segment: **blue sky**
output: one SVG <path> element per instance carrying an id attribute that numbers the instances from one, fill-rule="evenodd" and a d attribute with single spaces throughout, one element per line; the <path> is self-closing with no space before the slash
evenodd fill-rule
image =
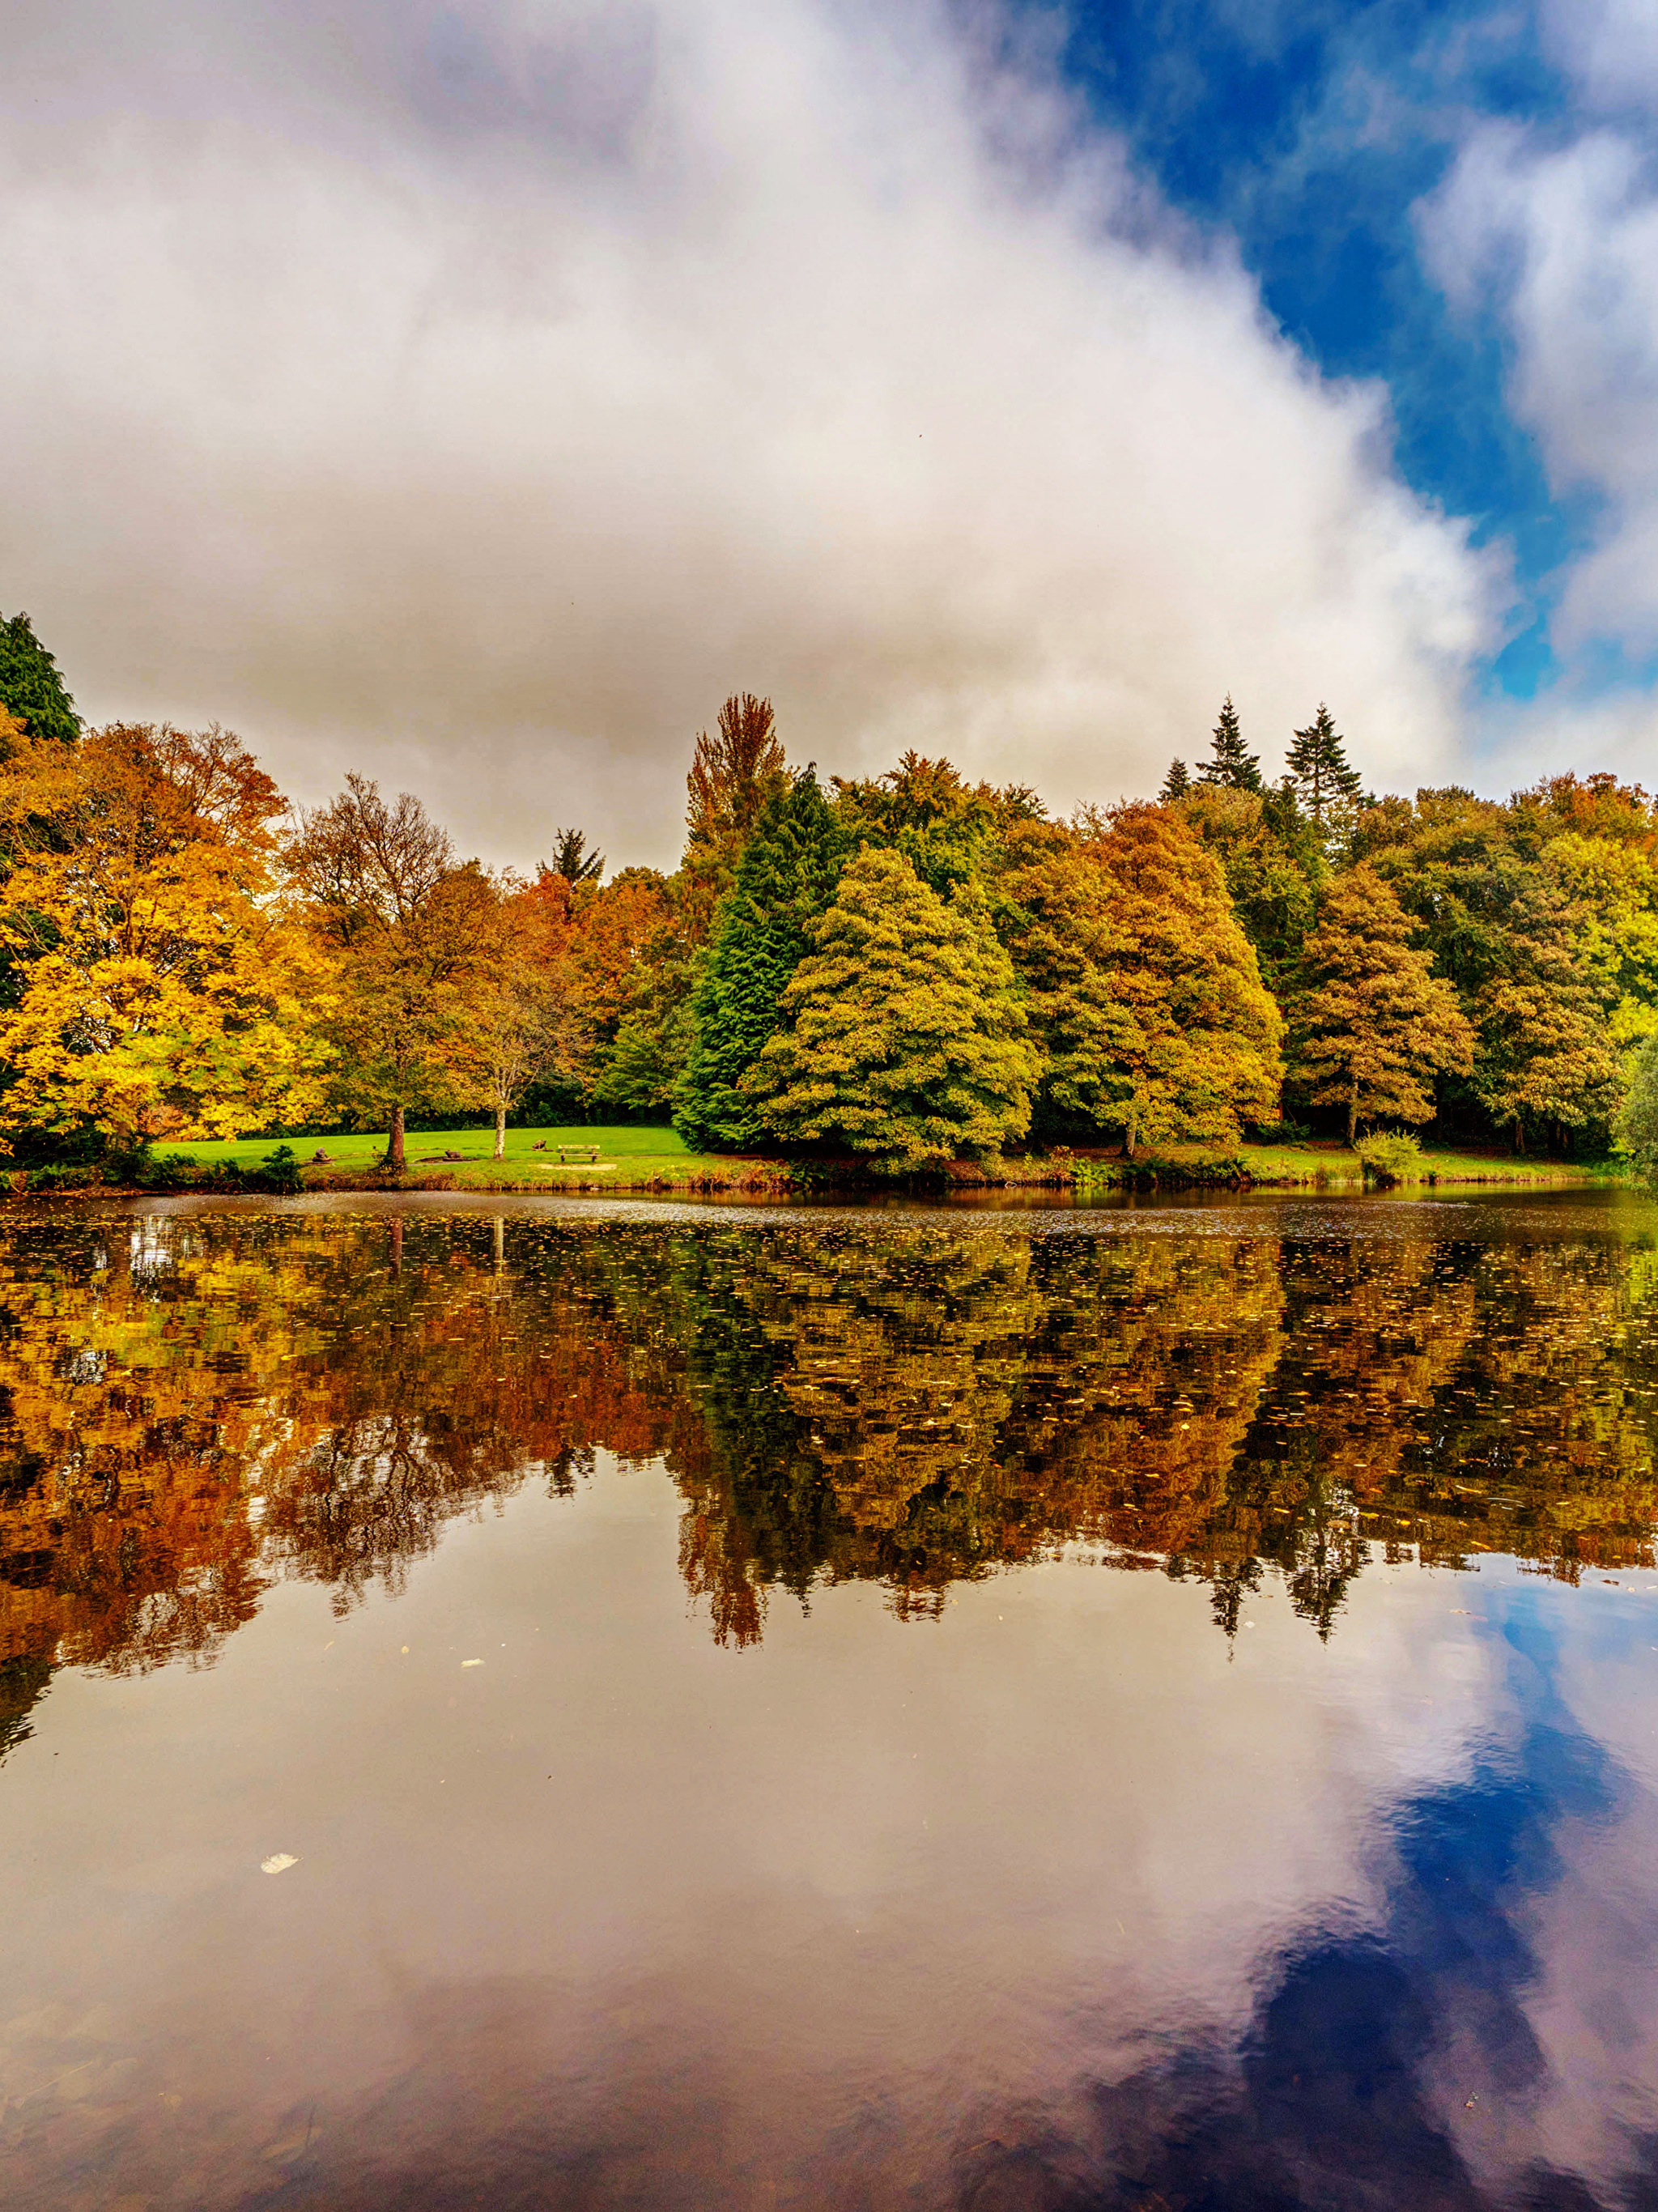
<path id="1" fill-rule="evenodd" d="M 1126 136 L 1136 158 L 1175 207 L 1233 235 L 1273 318 L 1327 375 L 1383 379 L 1392 398 L 1397 467 L 1415 489 L 1473 522 L 1476 543 L 1502 539 L 1514 554 L 1513 639 L 1487 663 L 1491 690 L 1528 698 L 1560 672 L 1546 633 L 1552 579 L 1586 541 L 1596 503 L 1591 492 L 1554 492 L 1536 438 L 1507 404 L 1512 352 L 1491 301 L 1455 310 L 1423 260 L 1416 210 L 1446 179 L 1473 118 L 1511 120 L 1569 142 L 1575 122 L 1572 84 L 1545 52 L 1534 10 L 1412 0 L 1304 0 L 1280 6 L 1237 0 L 1109 0 L 1072 9 L 1065 65 L 1100 118 Z"/>

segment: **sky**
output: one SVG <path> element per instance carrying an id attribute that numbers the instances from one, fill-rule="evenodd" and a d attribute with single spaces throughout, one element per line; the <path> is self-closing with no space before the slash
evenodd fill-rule
<path id="1" fill-rule="evenodd" d="M 691 742 L 734 689 L 770 695 L 790 757 L 829 775 L 880 773 L 908 746 L 1042 792 L 1054 809 L 1155 790 L 1172 755 L 1199 758 L 1227 691 L 1267 770 L 1324 699 L 1375 788 L 1461 782 L 1495 795 L 1568 767 L 1647 779 L 1658 700 L 1658 21 L 1651 0 L 11 0 L 0 22 L 0 613 L 30 612 L 87 715 L 234 727 L 301 803 L 325 801 L 350 768 L 420 795 L 469 853 L 528 869 L 577 823 L 619 864 L 677 860 Z"/>

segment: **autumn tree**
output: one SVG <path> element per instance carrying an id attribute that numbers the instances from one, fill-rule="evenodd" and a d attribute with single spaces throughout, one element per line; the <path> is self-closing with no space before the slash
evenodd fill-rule
<path id="1" fill-rule="evenodd" d="M 1321 702 L 1313 724 L 1295 732 L 1286 755 L 1287 776 L 1304 810 L 1322 834 L 1328 830 L 1340 810 L 1357 807 L 1362 794 L 1362 778 L 1348 762 L 1344 741 L 1336 729 L 1327 705 Z"/>
<path id="2" fill-rule="evenodd" d="M 79 740 L 82 726 L 52 655 L 35 635 L 28 614 L 21 612 L 9 619 L 0 617 L 0 708 L 15 718 L 31 738 L 70 745 Z"/>
<path id="3" fill-rule="evenodd" d="M 654 869 L 635 867 L 623 870 L 604 886 L 581 885 L 574 896 L 571 956 L 588 1034 L 586 1088 L 592 1102 L 624 1115 L 666 1117 L 688 1049 L 693 952 L 680 896 L 683 878 L 671 882 Z"/>
<path id="4" fill-rule="evenodd" d="M 1282 1077 L 1280 1014 L 1262 983 L 1255 954 L 1233 913 L 1221 867 L 1174 809 L 1140 802 L 1103 812 L 1084 809 L 1077 820 L 1088 854 L 1110 879 L 1111 911 L 1124 947 L 1106 974 L 1111 994 L 1133 1019 L 1124 1030 L 1123 1103 L 1114 1113 L 1131 1155 L 1139 1143 L 1198 1139 L 1236 1142 L 1244 1119 L 1264 1119 L 1275 1112 Z"/>
<path id="5" fill-rule="evenodd" d="M 1345 1111 L 1346 1142 L 1353 1144 L 1359 1123 L 1384 1116 L 1412 1123 L 1427 1121 L 1434 1113 L 1433 1077 L 1441 1072 L 1468 1073 L 1472 1066 L 1474 1036 L 1450 983 L 1433 974 L 1431 954 L 1412 945 L 1416 928 L 1388 883 L 1363 864 L 1334 878 L 1321 902 L 1317 926 L 1306 947 L 1302 988 L 1291 1005 L 1290 1073 L 1315 1103 L 1338 1105 Z"/>
<path id="6" fill-rule="evenodd" d="M 888 1173 L 933 1166 L 966 1153 L 991 1152 L 1029 1127 L 1031 1094 L 1039 1073 L 1010 961 L 993 934 L 979 895 L 969 887 L 946 905 L 897 852 L 868 848 L 843 868 L 834 902 L 812 931 L 812 947 L 782 994 L 786 1024 L 768 1042 L 744 1083 L 754 1097 L 759 1123 L 784 1142 L 843 1145 Z"/>
<path id="7" fill-rule="evenodd" d="M 0 1060 L 8 1070 L 0 1121 L 11 1132 L 96 1129 L 124 1146 L 162 1136 L 228 1137 L 305 1115 L 318 1102 L 320 1060 L 314 1017 L 329 1007 L 329 966 L 274 898 L 272 824 L 285 802 L 237 739 L 219 730 L 195 734 L 149 726 L 114 725 L 62 744 L 55 736 L 24 738 L 0 769 L 0 826 L 12 860 L 0 897 L 0 943 L 13 964 L 13 1002 L 0 1016 Z"/>
<path id="8" fill-rule="evenodd" d="M 314 939 L 337 965 L 338 1000 L 327 1027 L 340 1056 L 339 1097 L 352 1111 L 383 1115 L 389 1132 L 385 1166 L 400 1173 L 405 1163 L 405 1118 L 408 1109 L 447 1104 L 464 1089 L 474 995 L 488 983 L 487 957 L 498 899 L 495 889 L 475 862 L 457 866 L 449 838 L 410 793 L 388 803 L 374 781 L 350 774 L 344 791 L 330 805 L 306 817 L 286 855 L 290 878 L 305 899 Z"/>
<path id="9" fill-rule="evenodd" d="M 1239 718 L 1229 692 L 1224 702 L 1212 737 L 1211 760 L 1201 764 L 1197 773 L 1204 783 L 1257 793 L 1263 788 L 1258 757 L 1248 753 L 1242 739 Z"/>
<path id="10" fill-rule="evenodd" d="M 1354 849 L 1392 884 L 1404 908 L 1417 917 L 1436 971 L 1452 983 L 1476 1037 L 1473 1065 L 1466 1081 L 1448 1085 L 1453 1103 L 1509 1134 L 1517 1149 L 1524 1149 L 1528 1125 L 1564 1132 L 1607 1125 L 1619 1102 L 1622 1070 L 1608 1019 L 1612 981 L 1595 975 L 1587 960 L 1590 917 L 1532 835 L 1525 810 L 1503 807 L 1456 787 L 1418 792 L 1414 803 L 1392 799 L 1359 817 Z"/>
<path id="11" fill-rule="evenodd" d="M 1058 824 L 1030 821 L 1009 833 L 994 886 L 999 905 L 999 931 L 1014 963 L 1042 1067 L 1033 1115 L 1038 1128 L 1120 1127 L 1122 1107 L 1133 1093 L 1128 1068 L 1141 1038 L 1139 1023 L 1116 988 L 1115 975 L 1130 948 L 1114 913 L 1113 879 L 1082 849 L 1072 831 Z"/>
<path id="12" fill-rule="evenodd" d="M 675 1094 L 675 1125 L 692 1147 L 738 1148 L 752 1140 L 757 1128 L 756 1102 L 740 1082 L 780 1023 L 783 992 L 810 947 L 811 931 L 829 906 L 847 845 L 847 834 L 809 769 L 766 802 L 742 855 L 733 887 L 720 902 L 692 995 L 693 1042 Z"/>
<path id="13" fill-rule="evenodd" d="M 705 731 L 698 734 L 688 779 L 687 842 L 683 860 L 685 920 L 695 941 L 705 939 L 719 900 L 730 887 L 743 847 L 767 800 L 786 787 L 786 763 L 771 702 L 747 692 L 728 697 L 720 711 L 714 737 Z"/>
<path id="14" fill-rule="evenodd" d="M 456 1068 L 464 1089 L 492 1113 L 495 1124 L 494 1158 L 505 1157 L 507 1120 L 533 1084 L 552 1082 L 579 1083 L 586 1071 L 590 1042 L 580 975 L 572 954 L 568 912 L 547 893 L 547 884 L 566 879 L 544 876 L 537 885 L 526 885 L 507 878 L 495 884 L 493 909 L 481 908 L 477 969 L 467 993 L 468 1017 Z"/>

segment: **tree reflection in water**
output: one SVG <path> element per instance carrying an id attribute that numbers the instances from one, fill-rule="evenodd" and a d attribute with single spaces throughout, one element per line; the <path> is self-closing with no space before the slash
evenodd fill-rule
<path id="1" fill-rule="evenodd" d="M 953 1583 L 1079 1544 L 1109 1565 L 1201 1579 L 1227 1632 L 1265 1573 L 1282 1575 L 1299 1614 L 1327 1636 L 1351 1578 L 1376 1559 L 1455 1565 L 1497 1550 L 1570 1580 L 1587 1567 L 1651 1565 L 1658 1256 L 1609 1236 L 1491 1242 L 1063 1231 L 999 1218 L 841 1215 L 698 1224 L 476 1217 L 342 1218 L 210 1214 L 14 1220 L 0 1248 L 0 1751 L 27 1730 L 27 1712 L 57 1665 L 139 1670 L 177 1656 L 205 1662 L 280 1577 L 323 1582 L 343 1611 L 375 1580 L 395 1586 L 451 1520 L 537 1479 L 568 1494 L 604 1450 L 630 1467 L 662 1462 L 682 1491 L 681 1568 L 722 1644 L 757 1639 L 771 1592 L 873 1579 L 905 1617 L 936 1613 Z"/>

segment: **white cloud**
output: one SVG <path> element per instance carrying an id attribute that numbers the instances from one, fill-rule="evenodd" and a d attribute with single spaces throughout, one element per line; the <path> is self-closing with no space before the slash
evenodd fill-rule
<path id="1" fill-rule="evenodd" d="M 1556 492 L 1592 494 L 1600 502 L 1593 545 L 1568 572 L 1553 629 L 1557 647 L 1569 656 L 1595 640 L 1611 640 L 1639 655 L 1658 647 L 1658 193 L 1638 147 L 1617 131 L 1598 127 L 1559 147 L 1511 124 L 1483 124 L 1471 132 L 1445 185 L 1424 213 L 1424 237 L 1434 267 L 1454 301 L 1467 307 L 1494 298 L 1514 343 L 1510 402 L 1518 417 L 1534 431 Z"/>
<path id="2" fill-rule="evenodd" d="M 230 722 L 306 797 L 320 797 L 350 764 L 422 790 L 473 848 L 529 862 L 560 820 L 581 820 L 620 858 L 673 859 L 690 737 L 732 687 L 771 691 L 793 755 L 850 773 L 913 744 L 1070 802 L 1154 785 L 1172 752 L 1197 753 L 1228 687 L 1266 755 L 1327 696 L 1375 781 L 1443 778 L 1470 661 L 1492 642 L 1501 568 L 1398 481 L 1380 389 L 1323 385 L 1270 326 L 1236 260 L 1185 235 L 1034 65 L 1010 76 L 925 3 L 866 12 L 820 0 L 573 7 L 477 1 L 463 9 L 245 10 L 25 9 L 0 76 L 0 410 L 27 429 L 9 454 L 0 526 L 0 608 L 30 607 L 88 710 Z"/>

